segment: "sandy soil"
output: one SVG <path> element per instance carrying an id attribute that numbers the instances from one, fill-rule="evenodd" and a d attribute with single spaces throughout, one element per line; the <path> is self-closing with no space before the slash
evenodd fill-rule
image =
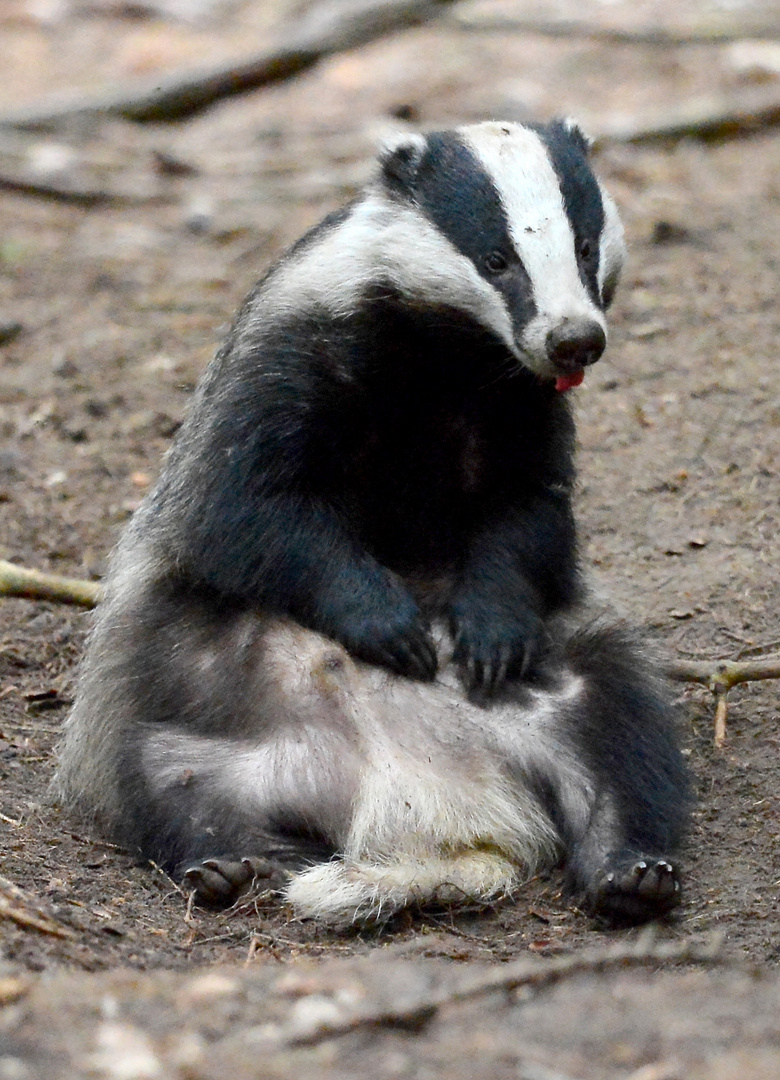
<path id="1" fill-rule="evenodd" d="M 693 95 L 723 96 L 741 88 L 747 77 L 728 45 L 651 47 L 428 27 L 332 60 L 291 83 L 220 107 L 182 127 L 137 128 L 103 121 L 85 130 L 25 136 L 27 159 L 74 179 L 84 174 L 132 197 L 88 209 L 6 191 L 0 195 L 0 325 L 21 324 L 0 348 L 0 557 L 56 572 L 97 578 L 115 538 L 153 477 L 185 410 L 193 386 L 240 299 L 271 258 L 327 210 L 345 200 L 369 172 L 372 144 L 402 113 L 428 126 L 484 116 L 579 114 L 597 131 L 622 118 L 662 111 Z M 653 149 L 606 145 L 596 162 L 625 214 L 632 259 L 614 312 L 609 352 L 576 393 L 580 438 L 580 513 L 585 555 L 600 583 L 676 657 L 757 656 L 778 651 L 780 396 L 774 369 L 780 319 L 776 299 L 780 246 L 780 139 L 772 132 L 714 145 L 690 141 Z M 226 913 L 186 912 L 186 900 L 163 873 L 84 830 L 47 796 L 60 730 L 89 616 L 56 606 L 9 599 L 0 607 L 0 871 L 67 929 L 58 937 L 0 917 L 0 1003 L 29 993 L 28 973 L 125 968 L 147 971 L 244 962 L 269 967 L 362 954 L 491 961 L 574 953 L 582 947 L 633 940 L 634 931 L 601 932 L 562 898 L 557 874 L 530 882 L 513 901 L 481 913 L 408 915 L 384 932 L 335 935 L 297 921 L 275 899 L 259 898 Z M 694 827 L 683 857 L 686 898 L 680 912 L 658 931 L 661 939 L 701 941 L 722 930 L 725 960 L 759 965 L 767 982 L 780 963 L 780 733 L 775 682 L 732 691 L 725 751 L 712 748 L 712 702 L 703 689 L 685 691 L 683 739 L 700 792 Z M 202 26 L 122 17 L 98 3 L 63 9 L 55 26 L 28 7 L 9 5 L 0 22 L 34 60 L 9 83 L 6 107 L 67 85 L 88 89 L 137 70 L 118 66 L 115 51 L 138 49 L 146 66 L 185 62 L 211 31 L 227 55 L 249 16 Z M 594 18 L 687 25 L 703 4 L 594 4 Z M 78 42 L 88 37 L 102 60 L 86 66 Z M 639 1076 L 635 1059 L 603 1075 Z M 760 19 L 774 8 L 763 3 L 742 14 Z M 189 167 L 171 172 L 160 153 Z"/>

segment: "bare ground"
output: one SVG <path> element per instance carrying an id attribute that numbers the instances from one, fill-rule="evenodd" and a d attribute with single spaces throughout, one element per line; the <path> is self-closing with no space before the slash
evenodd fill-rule
<path id="1" fill-rule="evenodd" d="M 305 1050 L 262 1041 L 284 1000 L 333 1003 L 343 978 L 359 998 L 383 985 L 449 986 L 483 964 L 577 955 L 585 948 L 634 941 L 635 932 L 598 930 L 562 897 L 557 873 L 529 882 L 512 901 L 483 912 L 409 914 L 382 932 L 335 935 L 294 919 L 275 898 L 258 898 L 226 913 L 192 912 L 167 876 L 70 820 L 46 793 L 88 616 L 62 607 L 7 599 L 0 608 L 0 874 L 29 893 L 17 910 L 0 907 L 0 1076 L 251 1076 L 255 1042 L 269 1076 L 361 1076 L 370 1068 L 401 1076 L 637 1077 L 777 1077 L 780 943 L 780 736 L 777 683 L 750 685 L 731 692 L 727 747 L 712 746 L 712 702 L 701 688 L 685 692 L 683 738 L 699 788 L 695 824 L 684 854 L 685 900 L 679 914 L 658 930 L 659 940 L 701 942 L 722 931 L 724 972 L 687 972 L 659 962 L 629 975 L 585 972 L 529 994 L 491 994 L 398 1029 L 382 1022 Z M 428 126 L 484 116 L 575 113 L 600 131 L 617 117 L 666 110 L 691 94 L 722 95 L 739 89 L 746 77 L 727 46 L 651 48 L 428 27 L 335 59 L 289 84 L 222 106 L 184 126 L 138 129 L 112 122 L 65 134 L 29 136 L 29 159 L 133 196 L 88 209 L 7 192 L 0 195 L 0 324 L 22 326 L 0 349 L 0 557 L 60 573 L 99 578 L 107 552 L 158 468 L 196 380 L 242 296 L 270 259 L 326 210 L 347 198 L 368 173 L 372 143 L 400 111 Z M 609 353 L 576 392 L 580 435 L 580 512 L 585 554 L 599 580 L 673 657 L 755 656 L 778 652 L 780 398 L 777 380 L 780 138 L 771 131 L 718 145 L 689 141 L 655 149 L 606 146 L 596 162 L 624 210 L 632 257 L 613 317 Z M 204 30 L 153 20 L 130 21 L 97 4 L 66 10 L 55 30 L 32 17 L 0 16 L 17 45 L 6 105 L 43 93 L 40 64 L 50 64 L 50 87 L 104 84 L 135 49 L 147 67 L 202 55 Z M 683 24 L 706 4 L 592 4 L 594 18 Z M 253 9 L 248 6 L 212 31 L 227 55 Z M 37 902 L 46 932 L 19 918 Z M 185 176 L 160 163 L 160 152 L 192 168 Z M 87 39 L 101 61 L 86 67 L 79 42 Z M 292 992 L 278 981 L 286 970 L 303 973 Z M 30 56 L 25 97 L 18 49 Z M 748 4 L 756 18 L 777 7 Z"/>

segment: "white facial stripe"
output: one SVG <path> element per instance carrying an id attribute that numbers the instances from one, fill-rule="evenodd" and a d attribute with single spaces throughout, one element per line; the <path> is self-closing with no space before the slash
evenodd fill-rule
<path id="1" fill-rule="evenodd" d="M 358 204 L 349 218 L 295 257 L 281 264 L 268 283 L 267 290 L 273 301 L 273 316 L 292 317 L 309 308 L 320 305 L 338 317 L 352 313 L 365 287 L 384 278 L 405 295 L 432 304 L 448 305 L 471 316 L 498 335 L 514 350 L 512 323 L 502 298 L 479 274 L 470 259 L 463 255 L 415 208 L 390 203 L 381 193 L 375 193 Z"/>
<path id="2" fill-rule="evenodd" d="M 487 123 L 460 129 L 460 135 L 487 170 L 501 198 L 509 223 L 512 240 L 532 283 L 537 314 L 522 331 L 519 342 L 530 365 L 541 374 L 554 374 L 546 354 L 547 333 L 566 319 L 585 317 L 599 323 L 606 332 L 605 318 L 592 301 L 579 274 L 571 225 L 565 210 L 558 179 L 545 147 L 537 133 L 518 125 Z"/>
<path id="3" fill-rule="evenodd" d="M 452 306 L 470 315 L 479 323 L 496 333 L 509 347 L 513 349 L 513 332 L 511 319 L 502 297 L 482 278 L 471 260 L 459 252 L 452 243 L 420 214 L 411 208 L 405 208 L 383 235 L 381 242 L 381 261 L 388 276 L 406 295 L 418 297 L 432 303 Z"/>

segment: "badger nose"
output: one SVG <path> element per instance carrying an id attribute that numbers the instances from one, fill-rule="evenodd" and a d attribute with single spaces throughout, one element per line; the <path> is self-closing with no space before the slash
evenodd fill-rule
<path id="1" fill-rule="evenodd" d="M 606 345 L 606 335 L 601 325 L 593 320 L 583 318 L 565 320 L 547 334 L 546 349 L 548 357 L 553 364 L 562 371 L 568 372 L 585 367 L 596 362 L 602 354 Z"/>

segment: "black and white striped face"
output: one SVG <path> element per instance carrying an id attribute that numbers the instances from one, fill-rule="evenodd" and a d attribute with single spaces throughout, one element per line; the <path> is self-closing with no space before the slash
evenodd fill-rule
<path id="1" fill-rule="evenodd" d="M 400 272 L 407 290 L 434 302 L 447 302 L 471 315 L 501 338 L 524 366 L 540 376 L 576 385 L 584 368 L 599 359 L 607 342 L 605 312 L 612 298 L 624 257 L 623 233 L 615 205 L 597 181 L 587 161 L 587 142 L 578 128 L 568 121 L 533 128 L 492 122 L 426 135 L 405 136 L 386 148 L 381 158 L 385 188 L 407 214 L 407 257 L 413 255 L 414 271 Z"/>

